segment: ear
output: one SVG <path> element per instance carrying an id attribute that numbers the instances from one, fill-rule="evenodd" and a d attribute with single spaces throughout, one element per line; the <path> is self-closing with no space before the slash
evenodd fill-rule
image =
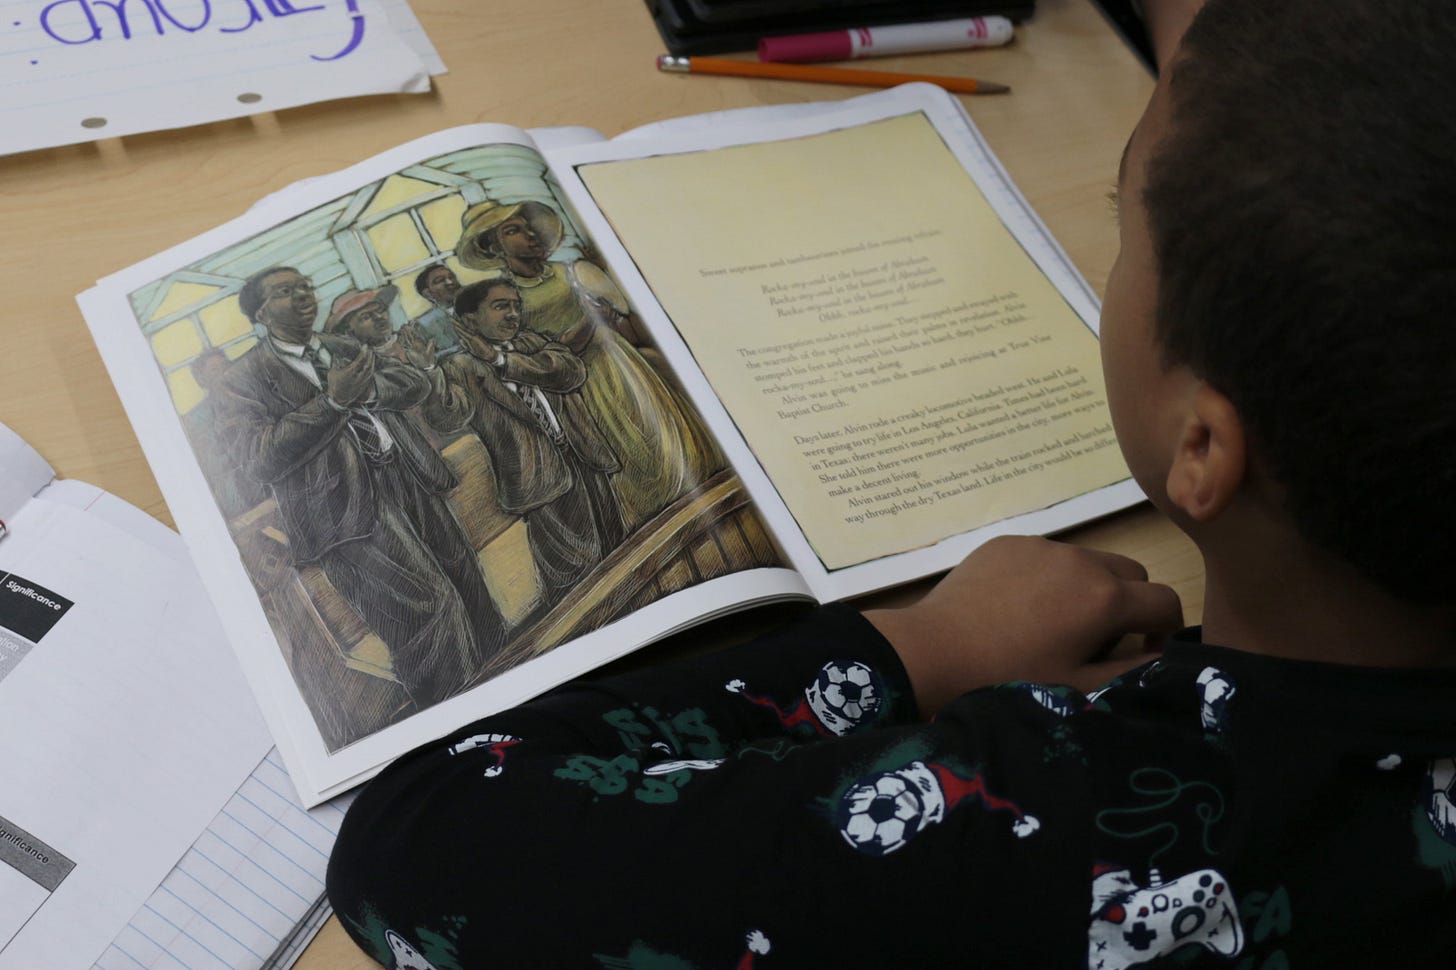
<path id="1" fill-rule="evenodd" d="M 1208 522 L 1215 518 L 1228 506 L 1243 484 L 1247 469 L 1246 439 L 1238 414 L 1227 397 L 1206 383 L 1200 382 L 1192 392 L 1193 398 L 1177 442 L 1167 479 L 1167 494 L 1170 501 L 1195 522 Z"/>

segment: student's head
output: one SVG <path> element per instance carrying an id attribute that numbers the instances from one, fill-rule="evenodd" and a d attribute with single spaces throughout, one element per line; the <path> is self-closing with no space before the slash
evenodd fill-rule
<path id="1" fill-rule="evenodd" d="M 292 343 L 302 343 L 308 340 L 318 313 L 318 301 L 312 282 L 292 267 L 278 266 L 255 273 L 246 280 L 238 295 L 240 309 L 249 320 L 262 325 L 274 336 Z"/>
<path id="2" fill-rule="evenodd" d="M 1304 540 L 1399 598 L 1432 605 L 1451 601 L 1456 486 L 1456 383 L 1449 378 L 1456 338 L 1456 132 L 1449 113 L 1456 100 L 1456 23 L 1441 0 L 1210 0 L 1189 29 L 1128 147 L 1119 188 L 1121 253 L 1108 283 L 1102 336 L 1110 399 L 1128 463 L 1154 500 L 1193 532 L 1218 518 L 1230 494 L 1225 482 L 1199 480 L 1198 449 L 1226 449 L 1239 473 L 1234 492 L 1255 488 Z M 1231 419 L 1230 435 L 1208 435 Z"/>
<path id="3" fill-rule="evenodd" d="M 436 306 L 449 307 L 461 288 L 460 280 L 448 265 L 441 263 L 429 266 L 415 277 L 414 284 L 418 293 Z"/>
<path id="4" fill-rule="evenodd" d="M 514 337 L 520 328 L 522 303 L 517 285 L 509 279 L 493 279 L 476 282 L 464 287 L 456 297 L 454 311 L 461 325 L 468 332 L 492 342 L 506 341 Z"/>

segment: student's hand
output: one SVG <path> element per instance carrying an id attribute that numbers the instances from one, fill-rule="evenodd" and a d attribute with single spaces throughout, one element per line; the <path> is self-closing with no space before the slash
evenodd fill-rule
<path id="1" fill-rule="evenodd" d="M 397 335 L 405 352 L 406 357 L 413 366 L 423 370 L 434 366 L 436 362 L 437 347 L 436 342 L 414 323 L 411 322 L 402 327 Z"/>
<path id="2" fill-rule="evenodd" d="M 341 407 L 354 407 L 362 404 L 372 396 L 374 389 L 375 356 L 368 347 L 361 347 L 359 354 L 352 359 L 341 364 L 336 361 L 329 371 L 327 392 L 330 399 Z"/>
<path id="3" fill-rule="evenodd" d="M 1032 537 L 1005 537 L 987 542 L 946 575 L 921 601 L 908 607 L 866 612 L 866 616 L 895 647 L 910 677 L 922 714 L 928 716 L 967 690 L 1013 680 L 1070 685 L 1087 692 L 1151 658 L 1148 648 L 1183 625 L 1180 600 L 1169 586 L 1148 582 L 1145 567 L 1127 557 Z M 1112 650 L 1128 634 L 1143 634 L 1148 640 L 1131 651 Z"/>

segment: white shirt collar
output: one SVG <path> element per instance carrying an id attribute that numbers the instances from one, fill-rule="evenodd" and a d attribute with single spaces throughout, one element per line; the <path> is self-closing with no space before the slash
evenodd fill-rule
<path id="1" fill-rule="evenodd" d="M 269 339 L 275 348 L 282 352 L 301 359 L 306 347 L 317 351 L 323 347 L 316 334 L 312 336 L 307 344 L 296 344 L 285 341 L 269 333 Z"/>

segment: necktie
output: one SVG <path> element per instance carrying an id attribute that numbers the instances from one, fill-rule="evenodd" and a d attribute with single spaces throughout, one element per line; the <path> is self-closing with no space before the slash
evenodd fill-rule
<path id="1" fill-rule="evenodd" d="M 534 387 L 527 385 L 517 384 L 515 388 L 517 395 L 524 403 L 540 427 L 552 437 L 557 436 L 544 403 Z"/>
<path id="2" fill-rule="evenodd" d="M 506 384 L 523 403 L 541 428 L 552 440 L 559 444 L 564 436 L 554 423 L 543 396 L 535 386 L 507 380 Z M 499 345 L 503 352 L 510 352 L 514 347 L 509 341 Z"/>
<path id="3" fill-rule="evenodd" d="M 304 345 L 301 356 L 312 366 L 322 388 L 326 391 L 328 384 L 327 378 L 328 366 L 323 362 L 319 353 L 319 348 L 309 345 Z"/>

